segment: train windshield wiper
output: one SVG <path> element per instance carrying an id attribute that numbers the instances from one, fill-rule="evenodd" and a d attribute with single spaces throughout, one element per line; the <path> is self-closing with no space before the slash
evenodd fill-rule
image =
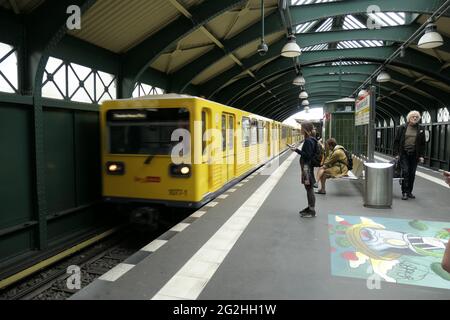
<path id="1" fill-rule="evenodd" d="M 149 164 L 150 164 L 155 155 L 148 155 L 148 156 L 144 162 L 144 164 L 148 165 Z"/>

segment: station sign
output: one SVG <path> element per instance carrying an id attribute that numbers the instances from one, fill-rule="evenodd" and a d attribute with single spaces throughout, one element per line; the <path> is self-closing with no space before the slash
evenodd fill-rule
<path id="1" fill-rule="evenodd" d="M 370 121 L 370 91 L 368 94 L 362 97 L 356 101 L 355 106 L 355 126 L 366 125 L 368 125 Z"/>

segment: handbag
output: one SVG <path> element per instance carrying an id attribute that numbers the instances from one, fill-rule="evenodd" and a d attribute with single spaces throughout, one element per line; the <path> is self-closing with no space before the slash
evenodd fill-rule
<path id="1" fill-rule="evenodd" d="M 402 173 L 401 170 L 400 161 L 398 159 L 394 159 L 390 162 L 394 164 L 393 166 L 394 172 L 393 177 L 396 178 L 401 178 L 402 175 L 400 174 Z"/>

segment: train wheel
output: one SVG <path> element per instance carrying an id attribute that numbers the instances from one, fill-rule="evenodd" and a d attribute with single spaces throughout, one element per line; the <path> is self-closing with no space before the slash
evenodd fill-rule
<path id="1" fill-rule="evenodd" d="M 160 215 L 160 211 L 158 208 L 150 207 L 139 207 L 134 209 L 131 213 L 130 217 L 130 221 L 132 224 L 142 226 L 147 228 L 152 231 L 156 230 L 159 226 Z"/>

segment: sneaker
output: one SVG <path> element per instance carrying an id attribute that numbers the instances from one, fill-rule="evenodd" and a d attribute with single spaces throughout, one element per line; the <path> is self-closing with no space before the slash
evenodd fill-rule
<path id="1" fill-rule="evenodd" d="M 302 218 L 312 218 L 316 216 L 316 214 L 315 210 L 313 210 L 309 209 L 309 210 L 302 214 L 301 215 Z"/>
<path id="2" fill-rule="evenodd" d="M 403 193 L 402 198 L 402 200 L 408 200 L 408 195 L 405 193 Z"/>
<path id="3" fill-rule="evenodd" d="M 415 199 L 416 198 L 412 193 L 408 193 L 407 196 L 408 198 Z"/>
<path id="4" fill-rule="evenodd" d="M 307 207 L 305 208 L 298 213 L 301 214 L 301 215 L 307 212 L 308 210 L 309 212 L 309 207 Z"/>
<path id="5" fill-rule="evenodd" d="M 314 183 L 313 187 L 317 189 L 318 187 L 319 189 L 317 181 L 316 183 Z"/>

